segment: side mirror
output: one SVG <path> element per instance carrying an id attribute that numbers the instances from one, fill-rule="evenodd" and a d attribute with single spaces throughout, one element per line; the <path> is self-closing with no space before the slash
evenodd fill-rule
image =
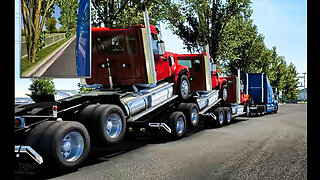
<path id="1" fill-rule="evenodd" d="M 162 40 L 157 42 L 157 47 L 159 55 L 164 55 L 165 53 L 165 46 L 163 41 Z"/>

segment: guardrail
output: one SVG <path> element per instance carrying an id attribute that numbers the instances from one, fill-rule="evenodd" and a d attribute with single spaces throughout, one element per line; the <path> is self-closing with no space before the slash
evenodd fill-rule
<path id="1" fill-rule="evenodd" d="M 65 39 L 66 38 L 65 34 L 67 33 L 61 33 L 63 34 L 58 34 L 50 36 L 45 37 L 45 42 L 44 40 L 45 46 L 42 48 L 44 48 L 53 44 L 60 41 L 61 40 Z M 27 55 L 27 51 L 26 42 L 24 41 L 25 42 L 21 42 L 21 58 L 26 57 Z"/>

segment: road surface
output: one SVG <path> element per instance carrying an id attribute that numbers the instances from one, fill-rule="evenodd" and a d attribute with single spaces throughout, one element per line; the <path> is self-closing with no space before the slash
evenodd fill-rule
<path id="1" fill-rule="evenodd" d="M 76 60 L 75 51 L 76 43 L 76 39 L 74 39 L 70 44 L 62 53 L 51 65 L 41 76 L 42 77 L 48 77 L 61 78 L 78 77 L 77 72 Z"/>
<path id="2" fill-rule="evenodd" d="M 137 138 L 133 141 L 126 141 L 113 147 L 95 148 L 92 149 L 86 163 L 76 171 L 62 174 L 47 173 L 31 177 L 35 178 L 72 179 L 78 180 L 83 179 L 159 179 L 261 179 L 307 179 L 306 125 L 306 115 L 307 113 L 306 104 L 288 104 L 279 106 L 279 112 L 276 114 L 271 114 L 259 117 L 238 117 L 231 125 L 220 128 L 209 129 L 201 127 L 187 133 L 186 137 L 180 140 L 174 141 L 170 141 L 148 136 L 146 137 L 142 136 Z"/>

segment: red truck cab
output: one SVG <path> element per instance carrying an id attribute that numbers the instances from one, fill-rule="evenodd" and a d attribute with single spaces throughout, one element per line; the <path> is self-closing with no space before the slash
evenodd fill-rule
<path id="1" fill-rule="evenodd" d="M 178 61 L 179 64 L 187 66 L 189 69 L 191 78 L 190 87 L 191 91 L 209 91 L 213 89 L 219 90 L 220 92 L 220 96 L 224 102 L 226 102 L 227 94 L 227 82 L 226 78 L 222 77 L 219 77 L 218 73 L 219 71 L 216 67 L 216 66 L 212 61 L 211 57 L 209 55 L 208 57 L 206 53 L 203 53 L 199 54 L 181 54 L 177 55 Z"/>
<path id="2" fill-rule="evenodd" d="M 112 75 L 112 83 L 115 85 L 151 84 L 155 82 L 152 75 L 153 71 L 151 66 L 150 49 L 151 47 L 153 51 L 154 62 L 156 74 L 156 82 L 163 81 L 173 82 L 175 84 L 176 94 L 181 94 L 181 88 L 185 93 L 184 99 L 186 99 L 189 92 L 189 77 L 190 75 L 188 67 L 183 65 L 179 65 L 177 61 L 177 54 L 169 52 L 165 52 L 164 48 L 164 44 L 160 37 L 158 29 L 151 25 L 150 27 L 151 35 L 151 45 L 149 44 L 147 30 L 144 25 L 136 25 L 126 29 L 114 29 L 95 27 L 92 28 L 92 73 L 90 78 L 86 78 L 86 84 L 95 84 L 110 85 L 108 76 Z M 182 84 L 188 84 L 184 87 L 181 87 Z"/>

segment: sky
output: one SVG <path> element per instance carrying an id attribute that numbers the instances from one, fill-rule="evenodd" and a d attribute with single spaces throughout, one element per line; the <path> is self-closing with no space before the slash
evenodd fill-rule
<path id="1" fill-rule="evenodd" d="M 276 45 L 278 55 L 284 56 L 288 65 L 291 61 L 295 65 L 299 73 L 307 72 L 307 59 L 306 55 L 307 43 L 307 4 L 306 0 L 253 0 L 252 6 L 253 12 L 252 19 L 254 20 L 254 24 L 257 25 L 259 33 L 263 34 L 265 38 L 264 41 L 267 47 L 270 48 Z M 19 0 L 16 0 L 15 7 L 15 47 L 15 97 L 25 97 L 31 82 L 30 78 L 20 78 L 20 53 L 19 49 L 20 39 L 20 25 L 19 16 L 20 4 Z M 183 48 L 184 46 L 182 42 L 177 36 L 172 34 L 169 29 L 165 29 L 166 24 L 161 24 L 162 37 L 165 43 L 167 51 L 178 53 L 189 53 Z M 65 89 L 74 90 L 78 90 L 77 84 L 81 80 L 78 78 L 56 78 L 54 81 L 56 89 L 61 90 Z M 55 11 L 57 14 L 59 10 L 56 7 Z"/>

